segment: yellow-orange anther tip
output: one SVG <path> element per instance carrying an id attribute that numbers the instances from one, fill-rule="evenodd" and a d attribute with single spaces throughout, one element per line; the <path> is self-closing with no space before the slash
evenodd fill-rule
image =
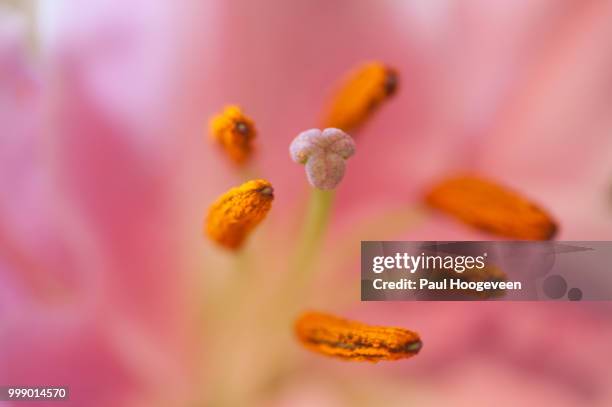
<path id="1" fill-rule="evenodd" d="M 446 179 L 434 186 L 427 194 L 425 198 L 427 204 L 432 207 L 456 218 L 469 225 L 493 234 L 509 238 L 525 240 L 549 240 L 555 237 L 558 227 L 552 216 L 531 201 L 514 191 L 490 181 L 471 175 L 464 175 Z"/>
<path id="2" fill-rule="evenodd" d="M 270 187 L 266 186 L 261 189 L 260 192 L 262 195 L 267 196 L 273 197 L 273 189 L 270 185 Z"/>
<path id="3" fill-rule="evenodd" d="M 212 138 L 220 145 L 230 158 L 233 161 L 237 164 L 242 164 L 248 160 L 252 155 L 253 151 L 253 141 L 256 136 L 256 130 L 253 120 L 244 114 L 239 106 L 231 105 L 226 107 L 223 111 L 211 119 L 210 124 L 210 133 Z"/>
<path id="4" fill-rule="evenodd" d="M 209 209 L 205 227 L 207 235 L 214 241 L 220 245 L 233 250 L 240 248 L 250 233 L 266 216 L 270 209 L 274 197 L 272 185 L 267 181 L 262 179 L 249 181 L 237 187 L 231 189 L 220 197 L 213 203 Z"/>
<path id="5" fill-rule="evenodd" d="M 327 356 L 353 361 L 363 361 L 376 362 L 386 360 L 397 360 L 411 357 L 417 354 L 423 346 L 418 334 L 402 328 L 373 326 L 323 313 L 314 311 L 304 312 L 296 321 L 295 326 L 296 336 L 303 346 L 312 351 Z"/>
<path id="6" fill-rule="evenodd" d="M 358 67 L 348 75 L 339 87 L 333 98 L 323 121 L 323 127 L 329 127 L 338 128 L 348 132 L 352 131 L 361 125 L 388 99 L 397 92 L 399 81 L 399 77 L 397 71 L 379 62 L 369 62 Z"/>

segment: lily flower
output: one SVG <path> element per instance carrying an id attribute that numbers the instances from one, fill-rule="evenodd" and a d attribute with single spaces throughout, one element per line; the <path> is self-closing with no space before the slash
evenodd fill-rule
<path id="1" fill-rule="evenodd" d="M 503 395 L 508 404 L 609 405 L 612 400 L 609 366 L 612 320 L 608 303 L 360 303 L 358 253 L 360 240 L 490 240 L 501 236 L 458 222 L 445 212 L 426 209 L 426 193 L 460 172 L 495 180 L 496 191 L 533 202 L 559 226 L 558 240 L 612 238 L 609 192 L 612 179 L 609 98 L 611 62 L 612 4 L 599 1 L 446 2 L 233 0 L 227 1 L 83 1 L 18 2 L 24 9 L 0 10 L 0 361 L 0 384 L 68 385 L 71 406 L 349 405 L 360 399 L 366 405 L 489 405 Z M 360 101 L 343 131 L 355 137 L 356 150 L 334 195 L 318 191 L 306 210 L 304 171 L 286 153 L 295 135 L 304 129 L 332 127 L 326 119 L 343 98 L 340 92 L 364 63 L 373 63 L 394 75 L 380 75 L 364 99 L 376 102 L 371 111 Z M 274 184 L 274 207 L 238 252 L 225 249 L 202 235 L 202 214 L 221 194 L 254 178 Z M 293 331 L 306 309 L 326 310 L 298 330 L 315 351 L 321 320 L 331 336 L 354 330 L 370 340 L 373 327 L 401 327 L 402 348 L 383 342 L 384 357 L 398 350 L 413 358 L 363 365 L 325 356 L 365 351 L 353 342 L 336 341 L 323 352 L 308 352 Z M 209 119 L 229 104 L 237 104 L 252 117 L 257 127 L 256 163 L 248 177 L 228 163 L 226 144 L 217 149 L 203 134 Z"/>

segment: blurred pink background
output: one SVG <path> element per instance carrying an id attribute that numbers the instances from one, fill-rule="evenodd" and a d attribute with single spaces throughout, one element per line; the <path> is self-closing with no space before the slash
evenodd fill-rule
<path id="1" fill-rule="evenodd" d="M 292 406 L 399 405 L 514 406 L 612 406 L 612 305 L 604 303 L 359 303 L 359 240 L 450 240 L 491 239 L 441 216 L 419 210 L 422 190 L 450 172 L 468 170 L 499 180 L 531 197 L 556 216 L 562 240 L 608 240 L 612 238 L 612 2 L 599 0 L 473 1 L 314 0 L 148 1 L 0 1 L 0 385 L 69 385 L 72 406 L 184 406 L 207 405 Z M 291 162 L 287 147 L 298 132 L 315 126 L 336 82 L 349 70 L 367 60 L 380 60 L 399 70 L 399 92 L 357 135 L 357 153 L 348 163 L 312 286 L 291 304 L 290 311 L 314 307 L 375 324 L 404 326 L 420 333 L 425 347 L 411 360 L 376 365 L 338 362 L 302 350 L 291 337 L 291 315 L 281 308 L 284 281 L 291 276 L 286 255 L 294 248 L 307 191 L 303 168 Z M 246 253 L 251 268 L 247 281 L 233 273 L 234 258 L 202 237 L 202 223 L 206 208 L 220 194 L 245 179 L 207 139 L 207 120 L 227 103 L 239 103 L 256 122 L 259 131 L 254 173 L 273 183 L 276 197 L 271 214 L 251 238 Z"/>

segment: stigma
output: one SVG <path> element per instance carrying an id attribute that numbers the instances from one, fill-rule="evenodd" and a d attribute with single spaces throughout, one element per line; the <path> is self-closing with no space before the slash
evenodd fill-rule
<path id="1" fill-rule="evenodd" d="M 290 156 L 294 162 L 305 165 L 308 182 L 314 187 L 323 190 L 334 190 L 342 180 L 345 172 L 346 160 L 352 156 L 355 152 L 355 145 L 353 139 L 347 134 L 340 129 L 332 128 L 327 128 L 322 131 L 318 129 L 313 129 L 307 130 L 299 134 L 292 142 L 290 146 Z"/>

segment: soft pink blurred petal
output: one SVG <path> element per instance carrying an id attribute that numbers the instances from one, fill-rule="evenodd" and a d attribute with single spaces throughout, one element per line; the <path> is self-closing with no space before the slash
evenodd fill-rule
<path id="1" fill-rule="evenodd" d="M 2 109 L 9 130 L 3 175 L 7 176 L 2 222 L 3 257 L 3 289 L 13 293 L 23 291 L 22 297 L 15 297 L 10 309 L 14 314 L 3 323 L 3 360 L 9 361 L 2 382 L 24 382 L 28 376 L 40 383 L 69 384 L 72 388 L 72 402 L 81 405 L 88 400 L 105 405 L 107 397 L 122 398 L 123 390 L 151 387 L 164 381 L 169 392 L 190 384 L 181 379 L 191 367 L 189 361 L 191 315 L 185 308 L 186 269 L 181 266 L 181 251 L 177 249 L 173 165 L 165 147 L 179 144 L 170 132 L 177 129 L 177 109 L 162 109 L 174 106 L 171 97 L 178 85 L 161 79 L 173 77 L 168 70 L 153 71 L 142 83 L 161 83 L 154 93 L 162 98 L 162 105 L 146 106 L 133 100 L 126 105 L 154 109 L 158 114 L 139 112 L 143 120 L 136 122 L 129 112 L 110 109 L 114 102 L 91 77 L 102 62 L 89 59 L 89 50 L 105 48 L 109 33 L 107 26 L 91 33 L 53 44 L 40 65 L 45 68 L 42 89 L 28 77 L 28 68 L 23 55 L 23 44 L 12 45 L 2 56 L 2 79 L 14 85 L 1 100 L 18 100 Z M 120 65 L 131 53 L 150 56 L 144 65 L 161 58 L 154 46 L 156 38 L 136 32 L 122 33 L 126 54 L 113 54 L 111 62 Z M 150 348 L 145 359 L 151 366 L 146 373 L 138 363 L 130 365 L 128 355 L 136 355 L 143 348 Z M 44 301 L 44 308 L 35 307 L 31 300 Z M 77 347 L 82 349 L 90 360 L 76 352 Z M 165 43 L 160 48 L 169 51 L 173 45 Z M 41 357 L 32 354 L 32 347 L 40 352 Z M 147 117 L 154 119 L 153 127 L 148 124 Z M 122 77 L 121 83 L 129 83 L 128 77 Z M 104 396 L 111 388 L 114 396 Z M 31 376 L 35 366 L 38 376 Z"/>

